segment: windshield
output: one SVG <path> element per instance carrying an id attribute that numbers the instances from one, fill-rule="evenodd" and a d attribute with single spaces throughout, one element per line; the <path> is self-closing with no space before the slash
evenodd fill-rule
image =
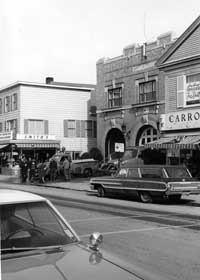
<path id="1" fill-rule="evenodd" d="M 173 166 L 171 167 L 166 167 L 165 169 L 169 178 L 191 178 L 191 177 L 187 169 L 182 167 L 178 168 Z"/>
<path id="2" fill-rule="evenodd" d="M 54 211 L 46 202 L 33 202 L 29 203 L 6 205 L 0 205 L 1 221 L 1 249 L 5 254 L 6 249 L 13 248 L 33 248 L 46 246 L 50 246 L 63 245 L 77 241 L 73 233 Z"/>

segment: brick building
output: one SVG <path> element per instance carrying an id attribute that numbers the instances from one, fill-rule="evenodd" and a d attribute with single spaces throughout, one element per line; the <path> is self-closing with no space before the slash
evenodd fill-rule
<path id="1" fill-rule="evenodd" d="M 17 82 L 0 90 L 0 146 L 1 152 L 5 151 L 7 152 L 11 151 L 17 154 L 23 153 L 31 156 L 35 155 L 45 158 L 47 154 L 52 155 L 58 149 L 64 147 L 67 152 L 70 152 L 73 159 L 83 152 L 88 152 L 92 147 L 96 147 L 96 115 L 90 111 L 95 105 L 95 86 L 87 84 L 63 83 L 54 82 L 52 78 L 47 78 L 45 84 L 41 84 L 24 82 Z"/>
<path id="2" fill-rule="evenodd" d="M 97 115 L 97 144 L 106 159 L 115 151 L 115 143 L 123 143 L 125 147 L 132 146 L 140 146 L 155 140 L 159 137 L 158 129 L 160 114 L 164 112 L 165 103 L 164 94 L 163 73 L 159 71 L 155 64 L 158 59 L 169 47 L 173 43 L 172 33 L 167 33 L 158 37 L 156 41 L 142 45 L 132 45 L 125 48 L 121 56 L 110 59 L 100 59 L 97 63 L 97 82 L 96 93 Z"/>

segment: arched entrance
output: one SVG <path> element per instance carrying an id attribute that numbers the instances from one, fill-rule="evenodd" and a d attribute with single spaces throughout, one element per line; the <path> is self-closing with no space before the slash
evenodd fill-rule
<path id="1" fill-rule="evenodd" d="M 142 158 L 145 164 L 165 164 L 166 162 L 166 152 L 163 150 L 157 149 L 153 149 L 147 148 L 143 150 L 142 151 Z M 138 146 L 142 146 L 152 141 L 154 141 L 158 139 L 159 137 L 158 131 L 153 127 L 149 125 L 145 125 L 147 126 L 143 126 L 139 131 L 136 138 L 136 145 Z"/>
<path id="2" fill-rule="evenodd" d="M 105 144 L 105 159 L 108 159 L 110 155 L 114 153 L 115 151 L 115 143 L 124 143 L 125 146 L 125 139 L 123 133 L 117 128 L 112 128 L 108 133 L 106 137 Z"/>

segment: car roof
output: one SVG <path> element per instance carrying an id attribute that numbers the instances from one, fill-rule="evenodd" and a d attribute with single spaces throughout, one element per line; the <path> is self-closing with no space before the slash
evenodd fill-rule
<path id="1" fill-rule="evenodd" d="M 27 192 L 15 190 L 7 189 L 0 189 L 0 205 L 10 204 L 17 203 L 37 202 L 40 201 L 48 201 L 43 197 Z"/>
<path id="2" fill-rule="evenodd" d="M 155 165 L 146 164 L 142 164 L 136 165 L 138 164 L 132 164 L 128 162 L 124 163 L 121 167 L 122 168 L 187 168 L 183 165 L 159 165 L 153 164 Z"/>

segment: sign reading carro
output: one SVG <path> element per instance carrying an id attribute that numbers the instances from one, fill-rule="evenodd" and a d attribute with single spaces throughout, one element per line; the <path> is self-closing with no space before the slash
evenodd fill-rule
<path id="1" fill-rule="evenodd" d="M 115 143 L 115 152 L 119 152 L 124 153 L 124 143 Z"/>

